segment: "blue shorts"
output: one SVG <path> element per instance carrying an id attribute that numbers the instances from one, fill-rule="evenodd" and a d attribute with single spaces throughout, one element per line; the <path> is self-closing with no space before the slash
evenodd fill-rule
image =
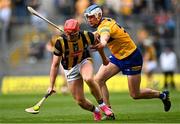
<path id="1" fill-rule="evenodd" d="M 140 74 L 142 69 L 143 61 L 142 56 L 139 50 L 137 48 L 132 54 L 125 58 L 121 60 L 120 60 L 116 58 L 115 57 L 115 56 L 111 54 L 109 57 L 111 63 L 112 63 L 119 67 L 123 74 L 126 75 L 131 75 Z"/>

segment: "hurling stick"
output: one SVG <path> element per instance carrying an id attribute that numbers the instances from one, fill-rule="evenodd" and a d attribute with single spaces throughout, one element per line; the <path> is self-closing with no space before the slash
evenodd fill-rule
<path id="1" fill-rule="evenodd" d="M 45 100 L 46 98 L 47 100 L 48 96 L 52 95 L 49 93 L 47 93 L 36 105 L 40 107 L 43 103 Z"/>
<path id="2" fill-rule="evenodd" d="M 40 100 L 40 101 L 33 106 L 29 108 L 26 108 L 25 111 L 32 114 L 38 114 L 40 109 L 40 108 L 44 102 L 48 97 L 49 96 L 52 94 L 48 93 Z"/>
<path id="3" fill-rule="evenodd" d="M 40 18 L 48 23 L 52 26 L 56 28 L 60 31 L 63 32 L 63 29 L 62 29 L 52 22 L 47 19 L 35 10 L 31 7 L 29 5 L 27 8 L 29 12 L 30 12 L 34 15 Z"/>

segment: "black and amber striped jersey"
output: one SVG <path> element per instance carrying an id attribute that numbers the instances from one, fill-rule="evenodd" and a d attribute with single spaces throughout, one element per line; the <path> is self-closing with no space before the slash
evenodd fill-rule
<path id="1" fill-rule="evenodd" d="M 64 34 L 59 37 L 56 41 L 56 42 L 54 50 L 54 55 L 61 56 L 62 56 L 62 58 L 61 62 L 64 68 L 64 69 L 68 70 L 70 69 L 79 63 L 86 58 L 92 57 L 90 55 L 89 49 L 89 45 L 95 44 L 94 43 L 94 37 L 93 33 L 85 31 L 80 31 L 79 34 L 79 39 L 77 41 L 71 42 L 68 41 L 66 36 Z"/>

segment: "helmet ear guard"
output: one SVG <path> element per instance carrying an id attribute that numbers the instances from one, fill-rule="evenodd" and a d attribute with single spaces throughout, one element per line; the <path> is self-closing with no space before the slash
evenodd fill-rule
<path id="1" fill-rule="evenodd" d="M 102 13 L 98 13 L 97 17 L 96 17 L 99 21 L 102 17 Z"/>

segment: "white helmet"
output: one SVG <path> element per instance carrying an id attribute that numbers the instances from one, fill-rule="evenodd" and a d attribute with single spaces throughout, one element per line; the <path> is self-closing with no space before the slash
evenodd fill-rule
<path id="1" fill-rule="evenodd" d="M 85 18 L 88 16 L 90 16 L 95 15 L 95 16 L 99 21 L 102 17 L 102 9 L 100 8 L 101 7 L 95 4 L 94 4 L 90 6 L 85 10 L 84 14 Z"/>

